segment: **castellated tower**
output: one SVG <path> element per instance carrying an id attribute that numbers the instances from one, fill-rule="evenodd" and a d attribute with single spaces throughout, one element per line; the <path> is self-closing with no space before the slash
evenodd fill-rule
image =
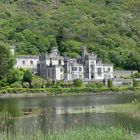
<path id="1" fill-rule="evenodd" d="M 81 57 L 82 63 L 84 63 L 85 57 L 87 53 L 87 50 L 85 45 L 84 45 L 82 46 L 81 47 Z"/>
<path id="2" fill-rule="evenodd" d="M 82 46 L 81 47 L 81 55 L 84 57 L 87 53 L 86 46 L 84 45 Z"/>

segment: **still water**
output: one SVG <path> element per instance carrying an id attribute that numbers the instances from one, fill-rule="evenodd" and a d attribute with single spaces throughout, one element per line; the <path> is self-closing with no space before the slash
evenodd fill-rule
<path id="1" fill-rule="evenodd" d="M 139 99 L 139 97 L 136 97 L 132 94 L 128 94 L 126 95 L 102 95 L 82 96 L 60 97 L 41 97 L 14 99 L 0 99 L 0 132 L 5 132 L 14 134 L 20 132 L 27 134 L 34 133 L 39 130 L 43 133 L 47 133 L 56 132 L 74 127 L 80 127 L 93 124 L 96 125 L 115 126 L 120 125 L 133 131 L 139 133 L 140 131 L 140 117 L 133 117 L 128 114 L 125 110 L 123 112 L 119 112 L 115 109 L 110 111 L 105 109 L 107 108 L 105 107 L 112 106 L 125 105 L 131 103 L 136 99 Z"/>

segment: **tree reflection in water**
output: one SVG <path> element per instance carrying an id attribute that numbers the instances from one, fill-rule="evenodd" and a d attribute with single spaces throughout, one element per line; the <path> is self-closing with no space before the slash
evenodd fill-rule
<path id="1" fill-rule="evenodd" d="M 139 125 L 140 123 L 140 119 L 132 118 L 127 115 L 124 111 L 123 115 L 115 110 L 112 112 L 105 112 L 105 106 L 113 104 L 114 106 L 118 106 L 118 104 L 122 104 L 131 103 L 133 99 L 127 95 L 123 95 L 123 97 L 113 96 L 84 96 L 72 97 L 59 97 L 35 98 L 11 99 L 1 100 L 0 105 L 0 132 L 8 134 L 9 132 L 13 135 L 17 135 L 21 134 L 26 136 L 27 135 L 36 135 L 36 132 L 40 132 L 45 135 L 49 133 L 54 133 L 60 131 L 64 131 L 70 128 L 87 126 L 92 124 L 96 125 L 107 126 L 115 126 L 119 125 L 132 130 L 136 131 L 140 131 Z"/>

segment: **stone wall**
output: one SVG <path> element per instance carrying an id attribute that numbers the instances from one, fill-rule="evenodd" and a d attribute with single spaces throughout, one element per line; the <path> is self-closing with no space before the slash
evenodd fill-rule
<path id="1" fill-rule="evenodd" d="M 114 78 L 121 78 L 130 77 L 134 74 L 138 72 L 137 71 L 133 71 L 125 70 L 114 70 L 113 72 Z"/>

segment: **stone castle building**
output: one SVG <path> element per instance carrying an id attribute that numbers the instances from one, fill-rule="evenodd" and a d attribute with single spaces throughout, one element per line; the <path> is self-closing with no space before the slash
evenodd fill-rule
<path id="1" fill-rule="evenodd" d="M 110 79 L 114 78 L 113 77 L 113 65 L 111 64 L 104 64 L 99 60 L 95 54 L 92 54 L 88 53 L 85 46 L 82 46 L 81 49 L 81 56 L 77 59 L 73 59 L 69 58 L 66 56 L 62 57 L 59 52 L 58 49 L 54 47 L 51 51 L 50 54 L 43 54 L 40 56 L 39 57 L 39 61 L 37 65 L 37 71 L 38 75 L 45 79 L 49 79 L 54 81 L 63 80 L 68 81 L 72 81 L 76 79 L 80 79 L 84 81 L 100 81 Z"/>
<path id="2" fill-rule="evenodd" d="M 32 72 L 36 73 L 41 77 L 45 79 L 49 79 L 53 81 L 65 80 L 66 81 L 72 81 L 76 79 L 80 79 L 84 81 L 100 81 L 110 79 L 114 78 L 113 77 L 113 65 L 111 64 L 104 64 L 99 60 L 95 54 L 88 53 L 86 48 L 87 47 L 83 46 L 81 48 L 81 54 L 79 58 L 75 59 L 70 58 L 65 55 L 64 57 L 60 55 L 60 54 L 57 48 L 52 48 L 50 53 L 43 54 L 39 56 L 27 55 L 20 55 L 16 56 L 16 61 L 15 68 L 19 68 L 28 69 L 32 70 Z M 13 46 L 11 46 L 11 52 L 14 56 L 15 52 L 15 47 Z"/>
<path id="3" fill-rule="evenodd" d="M 33 73 L 37 73 L 37 64 L 39 60 L 39 56 L 27 55 L 17 55 L 16 58 L 16 62 L 14 67 L 20 69 L 20 68 L 25 69 L 30 69 Z M 13 55 L 15 55 L 15 46 L 10 46 L 10 50 Z"/>

